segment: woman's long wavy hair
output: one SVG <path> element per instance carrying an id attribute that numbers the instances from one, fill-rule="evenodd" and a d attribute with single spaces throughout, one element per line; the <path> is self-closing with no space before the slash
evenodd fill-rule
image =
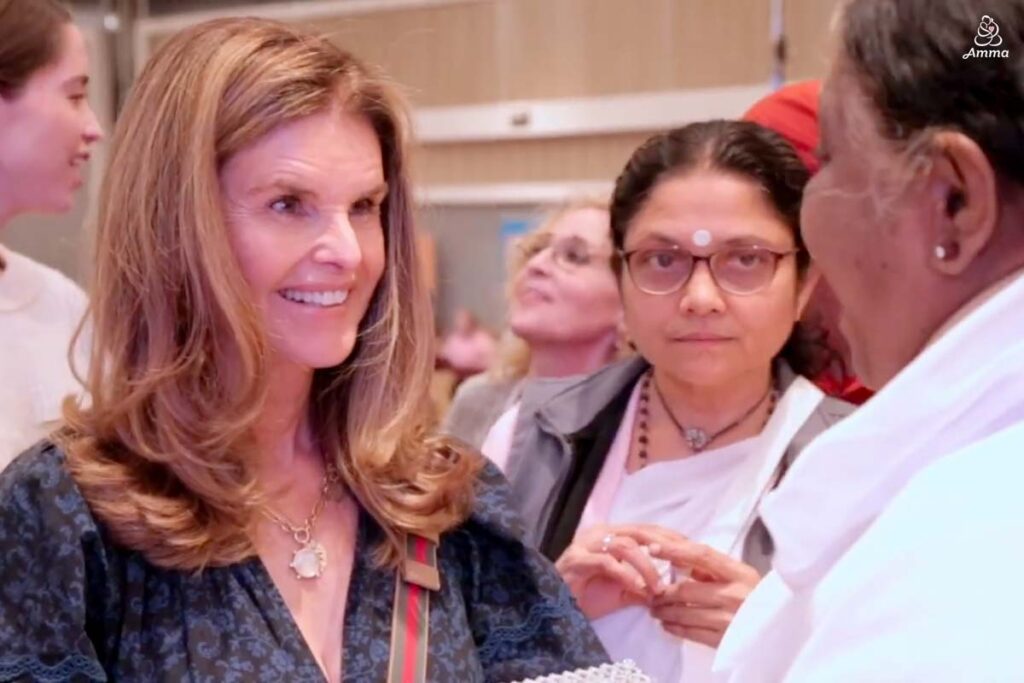
<path id="1" fill-rule="evenodd" d="M 223 19 L 201 24 L 174 36 L 147 64 L 126 104 L 113 139 L 109 168 L 100 198 L 91 299 L 93 349 L 86 383 L 90 400 L 65 406 L 67 426 L 60 438 L 71 472 L 93 510 L 119 543 L 141 552 L 156 566 L 187 570 L 233 563 L 255 554 L 251 536 L 266 494 L 256 481 L 253 429 L 267 395 L 268 345 L 259 315 L 230 246 L 221 205 L 219 170 L 228 158 L 281 124 L 338 106 L 366 117 L 378 134 L 389 191 L 382 215 L 387 253 L 385 270 L 364 317 L 354 351 L 341 366 L 314 372 L 309 414 L 318 446 L 364 509 L 381 525 L 387 537 L 374 556 L 389 565 L 401 559 L 403 532 L 436 535 L 462 522 L 469 514 L 478 459 L 426 433 L 433 336 L 429 298 L 418 270 L 406 166 L 406 110 L 385 80 L 326 39 L 285 24 L 259 19 Z"/>

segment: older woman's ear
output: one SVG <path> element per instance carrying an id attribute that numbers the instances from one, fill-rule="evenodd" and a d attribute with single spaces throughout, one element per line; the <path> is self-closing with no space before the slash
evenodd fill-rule
<path id="1" fill-rule="evenodd" d="M 949 131 L 936 134 L 932 143 L 933 154 L 925 180 L 930 201 L 928 226 L 923 247 L 932 266 L 941 273 L 951 276 L 959 275 L 969 268 L 976 258 L 995 238 L 999 221 L 999 187 L 995 172 L 987 156 L 977 143 L 962 133 Z"/>

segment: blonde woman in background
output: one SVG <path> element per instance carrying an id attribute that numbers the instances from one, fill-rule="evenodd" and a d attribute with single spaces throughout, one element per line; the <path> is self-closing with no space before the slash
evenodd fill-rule
<path id="1" fill-rule="evenodd" d="M 31 212 L 62 213 L 70 210 L 92 147 L 103 135 L 87 99 L 88 57 L 84 39 L 65 6 L 52 0 L 0 0 L 0 231 L 17 216 Z M 1 470 L 16 454 L 43 436 L 60 416 L 61 402 L 66 395 L 80 390 L 69 362 L 69 342 L 86 309 L 85 296 L 76 284 L 60 273 L 0 245 L 0 465 Z"/>
<path id="2" fill-rule="evenodd" d="M 445 422 L 445 431 L 479 449 L 498 418 L 516 404 L 523 380 L 564 377 L 592 372 L 617 358 L 621 340 L 622 310 L 614 274 L 611 268 L 612 247 L 607 202 L 580 198 L 552 212 L 536 230 L 520 239 L 509 260 L 508 327 L 500 343 L 497 362 L 488 372 L 469 379 L 460 386 Z"/>
<path id="3" fill-rule="evenodd" d="M 497 471 L 422 429 L 432 348 L 431 310 L 417 267 L 406 170 L 405 114 L 383 79 L 328 41 L 284 24 L 255 19 L 227 19 L 198 25 L 168 40 L 143 71 L 119 121 L 100 205 L 92 308 L 96 331 L 88 383 L 91 402 L 68 409 L 65 430 L 17 458 L 0 479 L 0 678 L 124 680 L 382 681 L 399 659 L 409 681 L 515 680 L 601 662 L 606 656 L 553 569 L 524 545 Z"/>

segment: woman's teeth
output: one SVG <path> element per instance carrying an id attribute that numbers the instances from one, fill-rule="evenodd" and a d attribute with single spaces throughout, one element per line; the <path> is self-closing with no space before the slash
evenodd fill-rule
<path id="1" fill-rule="evenodd" d="M 338 306 L 345 302 L 348 296 L 348 290 L 339 290 L 316 292 L 293 290 L 283 290 L 278 293 L 287 300 L 308 305 L 314 305 L 324 307 Z"/>

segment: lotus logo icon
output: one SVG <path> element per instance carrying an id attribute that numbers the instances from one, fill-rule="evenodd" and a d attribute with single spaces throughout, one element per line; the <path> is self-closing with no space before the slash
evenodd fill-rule
<path id="1" fill-rule="evenodd" d="M 963 59 L 973 58 L 1009 58 L 1009 49 L 993 49 L 1003 45 L 1003 39 L 1000 35 L 999 25 L 991 15 L 984 15 L 980 20 L 974 42 L 977 47 L 972 47 L 963 55 Z"/>
<path id="2" fill-rule="evenodd" d="M 1001 45 L 1003 41 L 999 33 L 999 27 L 990 15 L 984 15 L 981 20 L 979 26 L 974 42 L 979 47 L 997 47 Z"/>

